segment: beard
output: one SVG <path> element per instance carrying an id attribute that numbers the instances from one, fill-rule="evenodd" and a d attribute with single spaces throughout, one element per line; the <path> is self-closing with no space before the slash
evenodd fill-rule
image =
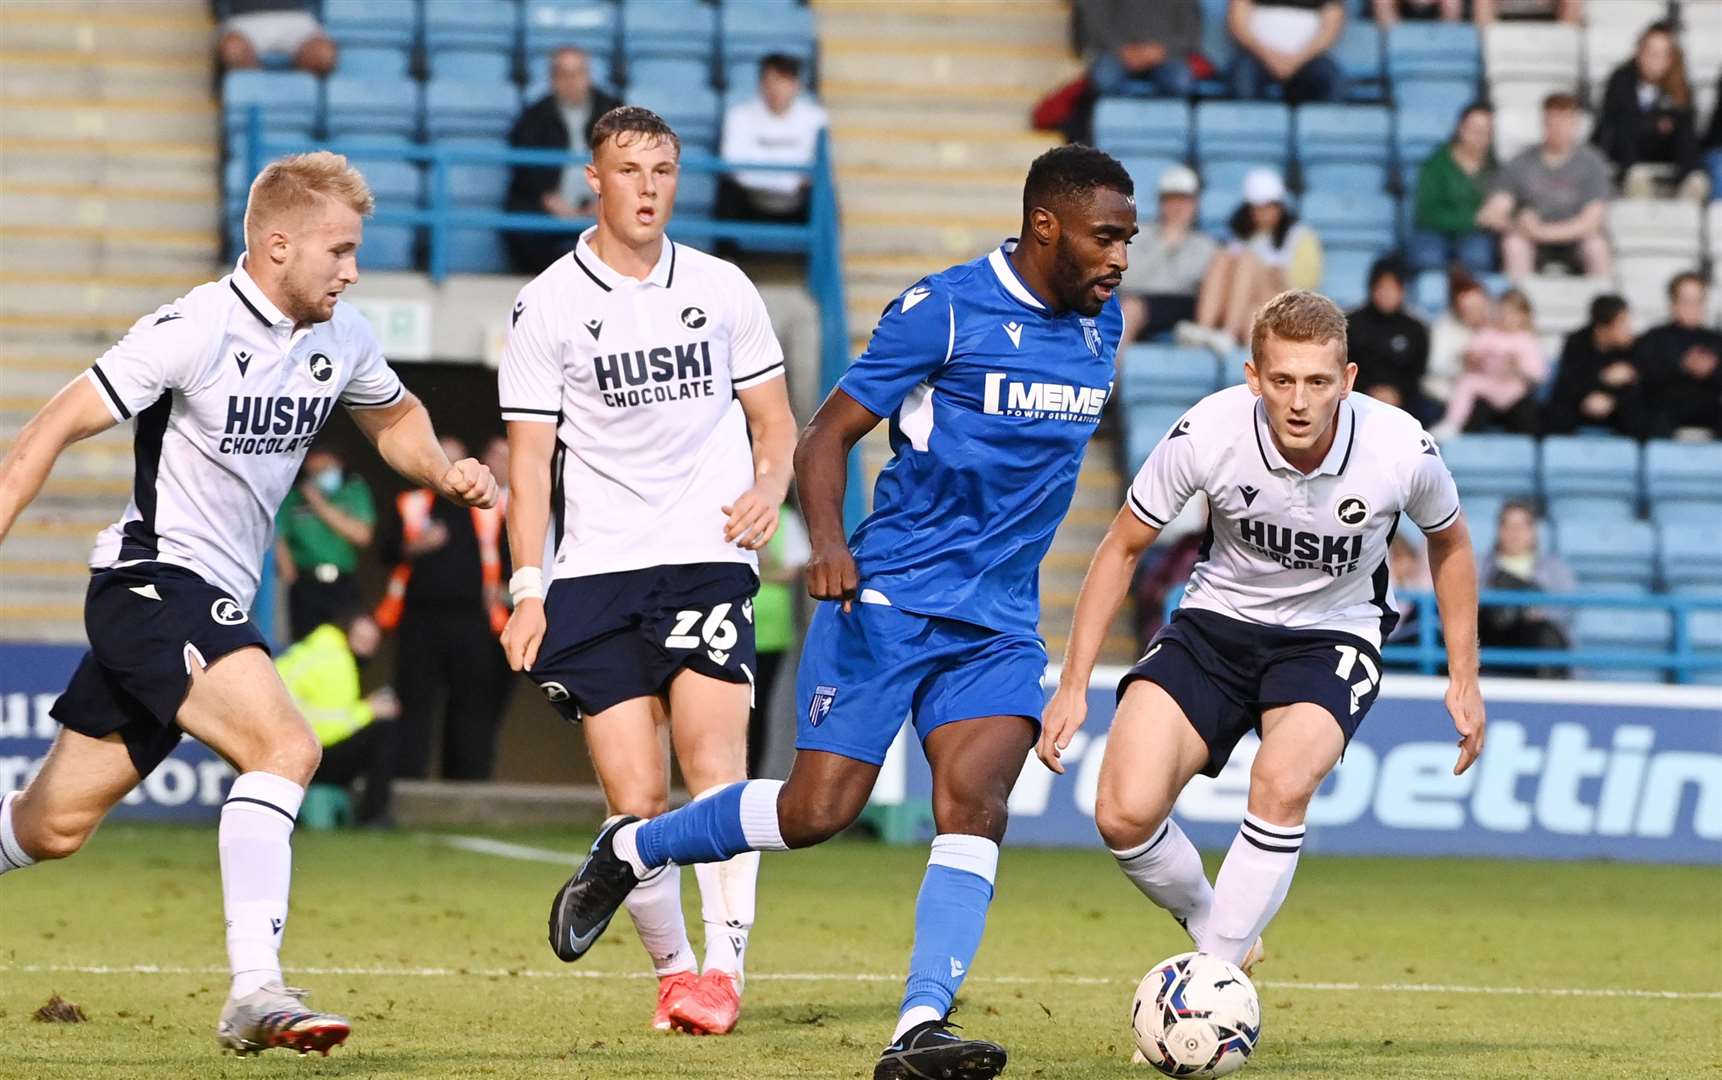
<path id="1" fill-rule="evenodd" d="M 1096 300 L 1091 290 L 1094 281 L 1085 277 L 1085 271 L 1064 236 L 1060 235 L 1055 244 L 1054 261 L 1052 269 L 1052 277 L 1059 294 L 1057 298 L 1061 307 L 1076 311 L 1087 318 L 1098 315 L 1104 306 L 1104 302 Z"/>

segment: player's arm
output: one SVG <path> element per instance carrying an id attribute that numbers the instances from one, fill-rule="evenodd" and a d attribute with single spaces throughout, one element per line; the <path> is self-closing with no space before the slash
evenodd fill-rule
<path id="1" fill-rule="evenodd" d="M 118 422 L 88 377 L 79 376 L 64 387 L 21 429 L 13 447 L 0 462 L 0 542 L 4 541 L 16 519 L 40 491 L 59 455 L 71 444 L 106 430 Z"/>
<path id="2" fill-rule="evenodd" d="M 509 550 L 514 573 L 509 584 L 515 605 L 501 638 L 507 660 L 514 671 L 530 669 L 536 659 L 545 629 L 543 567 L 552 502 L 552 465 L 558 432 L 554 422 L 510 420 L 506 423 L 509 448 L 509 496 L 506 511 Z"/>
<path id="3" fill-rule="evenodd" d="M 495 504 L 498 491 L 495 479 L 483 464 L 470 457 L 451 463 L 442 449 L 427 410 L 416 396 L 403 391 L 393 404 L 374 408 L 349 408 L 354 421 L 390 467 L 416 485 L 429 488 L 455 504 L 487 508 Z"/>
<path id="4" fill-rule="evenodd" d="M 796 447 L 796 424 L 789 402 L 785 379 L 773 378 L 760 384 L 736 391 L 750 430 L 755 474 L 754 486 L 722 510 L 728 517 L 724 534 L 725 540 L 752 550 L 762 549 L 776 532 L 780 509 L 786 497 L 793 474 L 793 458 Z"/>
<path id="5" fill-rule="evenodd" d="M 1108 631 L 1127 592 L 1141 556 L 1160 534 L 1160 528 L 1146 522 L 1133 507 L 1127 506 L 1118 513 L 1092 559 L 1080 589 L 1063 660 L 1059 685 L 1045 711 L 1037 753 L 1045 765 L 1056 773 L 1065 772 L 1060 757 L 1086 716 L 1087 693 L 1092 671 Z"/>
<path id="6" fill-rule="evenodd" d="M 843 600 L 847 612 L 858 591 L 858 571 L 844 533 L 843 512 L 849 455 L 855 444 L 878 424 L 881 418 L 850 396 L 841 385 L 832 391 L 802 434 L 794 452 L 794 464 L 811 551 L 806 570 L 809 595 L 818 600 Z"/>
<path id="7" fill-rule="evenodd" d="M 1455 483 L 1432 441 L 1424 434 L 1421 452 L 1412 457 L 1406 483 L 1405 512 L 1425 535 L 1428 561 L 1447 651 L 1449 677 L 1446 704 L 1458 734 L 1460 753 L 1453 772 L 1457 775 L 1468 769 L 1484 748 L 1486 717 L 1479 682 L 1478 627 L 1478 579 L 1474 552 Z"/>

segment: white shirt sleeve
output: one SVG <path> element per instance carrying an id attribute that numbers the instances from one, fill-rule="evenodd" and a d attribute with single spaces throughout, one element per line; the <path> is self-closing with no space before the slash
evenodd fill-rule
<path id="1" fill-rule="evenodd" d="M 1423 533 L 1439 532 L 1451 526 L 1459 518 L 1461 506 L 1455 482 L 1433 440 L 1423 433 L 1420 450 L 1403 469 L 1405 497 L 1404 510 Z"/>
<path id="2" fill-rule="evenodd" d="M 740 281 L 736 299 L 738 312 L 731 329 L 730 360 L 732 387 L 739 391 L 759 385 L 784 375 L 784 356 L 763 301 L 754 285 L 738 269 L 735 274 Z"/>
<path id="3" fill-rule="evenodd" d="M 140 318 L 127 333 L 95 362 L 86 374 L 116 422 L 125 422 L 154 403 L 167 391 L 184 386 L 205 361 L 213 337 L 205 321 L 187 316 L 172 303 Z"/>
<path id="4" fill-rule="evenodd" d="M 1186 415 L 1157 445 L 1139 470 L 1130 487 L 1127 502 L 1138 518 L 1156 529 L 1163 529 L 1181 513 L 1185 505 L 1202 486 L 1203 479 L 1197 460 L 1195 441 L 1187 432 L 1189 419 Z"/>
<path id="5" fill-rule="evenodd" d="M 507 337 L 498 372 L 498 384 L 502 418 L 506 421 L 556 423 L 560 417 L 564 382 L 553 325 L 552 312 L 522 290 L 513 309 L 513 321 Z"/>
<path id="6" fill-rule="evenodd" d="M 355 320 L 355 335 L 361 345 L 361 358 L 340 395 L 340 403 L 350 410 L 359 410 L 387 408 L 400 402 L 406 392 L 404 386 L 383 355 L 381 346 L 362 315 Z"/>

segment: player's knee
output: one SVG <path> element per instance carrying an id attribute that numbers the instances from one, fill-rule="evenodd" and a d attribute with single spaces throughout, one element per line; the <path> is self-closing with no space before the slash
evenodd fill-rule
<path id="1" fill-rule="evenodd" d="M 948 790 L 934 793 L 934 814 L 936 826 L 941 833 L 959 833 L 982 836 L 1001 843 L 1008 820 L 1007 794 L 989 790 L 967 791 Z"/>
<path id="2" fill-rule="evenodd" d="M 28 823 L 27 827 L 17 828 L 17 839 L 31 857 L 38 861 L 65 859 L 78 852 L 93 833 L 97 822 L 63 817 Z"/>
<path id="3" fill-rule="evenodd" d="M 815 804 L 794 808 L 792 813 L 780 815 L 780 830 L 786 845 L 792 849 L 814 846 L 832 838 L 852 824 L 859 813 L 859 808 L 840 804 L 833 799 Z"/>
<path id="4" fill-rule="evenodd" d="M 311 731 L 308 729 L 281 739 L 272 746 L 267 756 L 272 764 L 261 771 L 274 772 L 303 786 L 309 785 L 321 762 L 323 748 Z"/>
<path id="5" fill-rule="evenodd" d="M 258 59 L 255 51 L 247 39 L 237 33 L 229 32 L 222 37 L 219 43 L 218 50 L 223 65 L 228 68 L 249 68 L 257 66 Z"/>
<path id="6" fill-rule="evenodd" d="M 1113 850 L 1125 850 L 1139 846 L 1150 838 L 1152 833 L 1164 819 L 1164 815 L 1145 805 L 1130 805 L 1120 800 L 1103 796 L 1096 800 L 1095 813 L 1096 827 L 1107 846 Z"/>
<path id="7" fill-rule="evenodd" d="M 1302 821 L 1308 806 L 1324 776 L 1324 771 L 1294 760 L 1266 762 L 1259 758 L 1252 769 L 1249 802 L 1252 812 L 1278 824 L 1296 824 Z"/>
<path id="8" fill-rule="evenodd" d="M 611 799 L 611 813 L 629 815 L 642 818 L 653 818 L 668 812 L 669 808 L 667 795 L 662 792 L 642 792 L 638 793 L 620 794 Z"/>

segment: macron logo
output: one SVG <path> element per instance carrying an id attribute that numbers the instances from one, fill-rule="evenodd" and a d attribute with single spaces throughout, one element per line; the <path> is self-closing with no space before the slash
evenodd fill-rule
<path id="1" fill-rule="evenodd" d="M 1021 324 L 1016 322 L 1005 323 L 1003 327 L 1013 344 L 1013 347 L 1020 348 L 1020 342 L 1023 328 Z"/>
<path id="2" fill-rule="evenodd" d="M 141 597 L 156 601 L 161 601 L 162 599 L 154 583 L 150 583 L 142 586 L 134 586 L 128 590 Z"/>
<path id="3" fill-rule="evenodd" d="M 907 291 L 903 296 L 900 307 L 901 313 L 906 313 L 930 295 L 930 291 L 923 287 L 915 287 Z"/>
<path id="4" fill-rule="evenodd" d="M 950 976 L 954 980 L 962 979 L 966 974 L 966 968 L 962 962 L 954 956 L 949 958 L 950 970 Z"/>
<path id="5" fill-rule="evenodd" d="M 1005 373 L 994 372 L 985 374 L 984 413 L 1013 416 L 1031 419 L 1052 419 L 1096 423 L 1109 395 L 1109 388 L 1074 386 L 1060 383 L 1024 382 L 1010 380 Z"/>

